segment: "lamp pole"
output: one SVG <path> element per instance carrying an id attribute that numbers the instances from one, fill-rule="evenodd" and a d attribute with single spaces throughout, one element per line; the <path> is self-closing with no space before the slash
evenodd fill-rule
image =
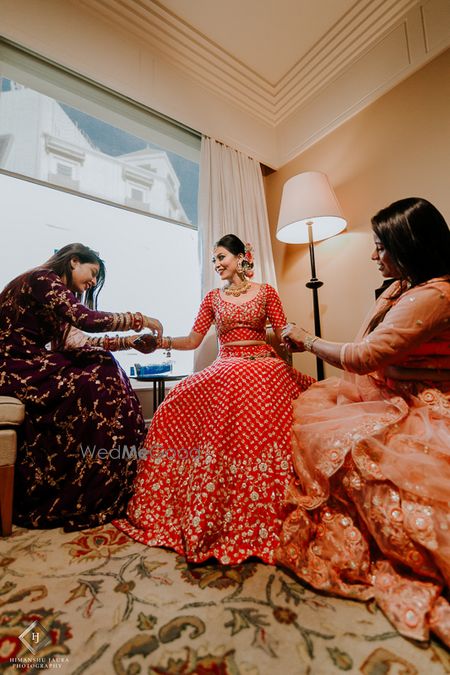
<path id="1" fill-rule="evenodd" d="M 311 277 L 310 281 L 306 283 L 306 287 L 312 289 L 313 297 L 313 311 L 314 319 L 315 335 L 320 338 L 321 334 L 320 313 L 319 309 L 318 290 L 324 283 L 316 277 L 316 271 L 314 249 L 312 225 L 313 225 L 313 221 L 307 221 L 306 223 L 308 230 L 309 249 L 311 269 Z M 323 360 L 316 356 L 317 376 L 318 380 L 324 380 L 324 367 Z"/>

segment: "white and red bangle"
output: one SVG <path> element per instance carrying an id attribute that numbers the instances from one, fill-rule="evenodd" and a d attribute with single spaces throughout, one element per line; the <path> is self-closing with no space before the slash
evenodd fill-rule
<path id="1" fill-rule="evenodd" d="M 309 335 L 308 334 L 304 340 L 304 346 L 306 351 L 313 353 L 313 346 L 314 342 L 319 338 L 317 336 Z"/>

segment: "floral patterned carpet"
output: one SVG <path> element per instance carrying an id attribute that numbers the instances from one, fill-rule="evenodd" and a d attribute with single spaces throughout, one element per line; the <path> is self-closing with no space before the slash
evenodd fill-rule
<path id="1" fill-rule="evenodd" d="M 181 557 L 170 551 L 146 547 L 131 540 L 112 525 L 76 533 L 64 533 L 61 529 L 34 531 L 16 528 L 10 538 L 0 539 L 0 673 L 38 673 L 45 669 L 68 674 L 111 675 L 165 674 L 176 675 L 330 675 L 343 672 L 370 675 L 439 675 L 450 672 L 450 656 L 440 644 L 432 642 L 425 648 L 400 637 L 376 607 L 317 594 L 299 583 L 285 571 L 253 561 L 231 568 L 215 564 L 189 567 Z M 31 645 L 36 644 L 35 655 L 18 638 L 35 621 L 40 622 L 23 637 Z"/>

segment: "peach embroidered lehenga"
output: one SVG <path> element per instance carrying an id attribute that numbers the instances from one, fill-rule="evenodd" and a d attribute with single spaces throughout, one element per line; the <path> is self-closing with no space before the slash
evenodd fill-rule
<path id="1" fill-rule="evenodd" d="M 402 634 L 418 640 L 427 639 L 430 628 L 450 646 L 450 607 L 446 599 L 450 577 L 450 378 L 444 382 L 388 380 L 384 375 L 386 365 L 439 368 L 450 368 L 450 282 L 447 278 L 433 280 L 405 292 L 388 311 L 384 319 L 368 336 L 343 346 L 340 360 L 347 373 L 343 379 L 333 378 L 314 384 L 294 402 L 293 451 L 297 477 L 288 489 L 292 510 L 285 523 L 277 559 L 314 587 L 351 598 L 365 600 L 373 597 Z M 379 300 L 376 309 L 389 300 L 392 289 L 388 289 Z"/>

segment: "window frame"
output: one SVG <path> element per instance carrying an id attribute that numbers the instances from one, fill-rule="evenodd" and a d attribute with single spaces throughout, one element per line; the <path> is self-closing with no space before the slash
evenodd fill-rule
<path id="1" fill-rule="evenodd" d="M 0 36 L 0 76 L 12 80 L 94 117 L 102 121 L 159 146 L 162 151 L 170 151 L 199 164 L 201 133 L 110 88 Z M 143 202 L 143 208 L 138 208 L 136 200 L 130 200 L 131 203 L 121 203 L 76 189 L 77 180 L 76 171 L 76 158 L 69 158 L 75 167 L 74 178 L 65 180 L 60 175 L 58 182 L 54 183 L 21 173 L 10 171 L 0 167 L 1 174 L 72 194 L 87 199 L 191 229 L 198 230 L 198 224 L 188 222 L 151 211 L 147 202 Z M 59 159 L 58 149 L 49 151 L 55 160 L 55 166 Z M 119 119 L 124 120 L 124 124 L 120 127 Z M 10 148 L 6 147 L 4 155 Z"/>

